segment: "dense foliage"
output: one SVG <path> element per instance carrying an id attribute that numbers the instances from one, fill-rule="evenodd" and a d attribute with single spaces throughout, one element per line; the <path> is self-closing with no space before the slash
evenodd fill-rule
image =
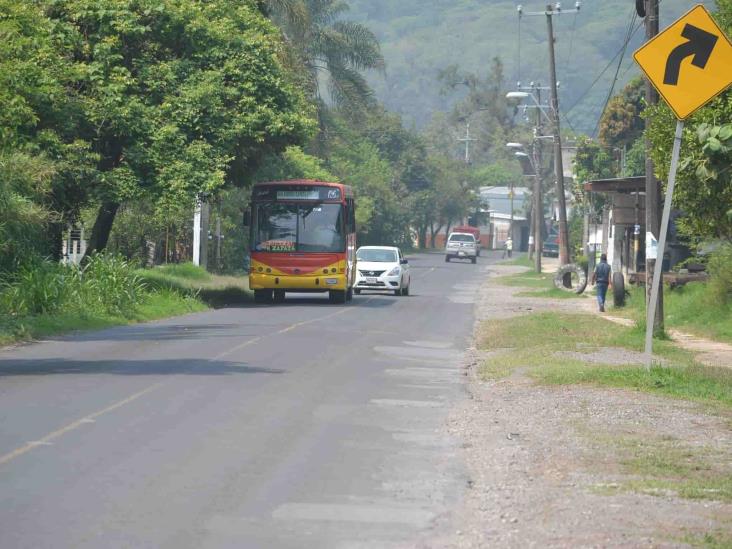
<path id="1" fill-rule="evenodd" d="M 732 243 L 732 139 L 732 93 L 729 89 L 708 105 L 686 120 L 674 201 L 676 207 L 685 214 L 677 222 L 679 230 L 693 243 L 722 239 Z M 666 180 L 668 175 L 676 120 L 670 110 L 663 103 L 645 112 L 651 121 L 650 138 L 653 144 L 652 154 L 660 180 Z M 715 17 L 728 35 L 732 32 L 732 0 L 719 0 Z"/>

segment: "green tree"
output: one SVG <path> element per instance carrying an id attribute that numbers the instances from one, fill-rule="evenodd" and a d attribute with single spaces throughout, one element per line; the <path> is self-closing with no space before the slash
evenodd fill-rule
<path id="1" fill-rule="evenodd" d="M 644 124 L 640 114 L 643 110 L 644 80 L 639 77 L 632 81 L 618 94 L 611 98 L 600 120 L 598 137 L 602 144 L 611 148 L 615 147 L 628 148 L 643 135 Z"/>
<path id="2" fill-rule="evenodd" d="M 732 240 L 732 133 L 732 92 L 728 89 L 713 101 L 686 120 L 675 194 L 674 205 L 685 214 L 676 222 L 680 232 L 693 243 L 713 239 Z M 650 121 L 649 137 L 652 143 L 652 155 L 659 180 L 666 181 L 668 176 L 676 119 L 664 103 L 646 110 L 644 114 Z M 713 15 L 728 35 L 732 30 L 732 0 L 717 0 L 718 11 Z"/>
<path id="3" fill-rule="evenodd" d="M 90 153 L 96 156 L 93 172 L 77 184 L 89 187 L 93 198 L 100 203 L 87 251 L 104 249 L 121 202 L 146 197 L 164 210 L 191 201 L 198 192 L 212 192 L 226 185 L 243 185 L 251 176 L 263 155 L 304 139 L 313 127 L 307 106 L 278 61 L 281 50 L 277 34 L 261 14 L 253 0 L 196 2 L 186 0 L 56 0 L 43 3 L 55 27 L 57 40 L 64 45 L 68 57 L 74 60 L 75 80 L 69 90 L 75 92 L 80 139 L 90 144 Z"/>
<path id="4" fill-rule="evenodd" d="M 379 44 L 372 32 L 362 25 L 340 19 L 348 9 L 348 4 L 341 0 L 264 0 L 266 5 L 274 20 L 283 30 L 294 51 L 296 62 L 304 68 L 308 88 L 322 110 L 329 98 L 338 106 L 357 110 L 372 104 L 372 91 L 361 72 L 372 69 L 383 70 L 384 63 Z M 327 96 L 321 88 L 322 84 L 326 86 Z"/>

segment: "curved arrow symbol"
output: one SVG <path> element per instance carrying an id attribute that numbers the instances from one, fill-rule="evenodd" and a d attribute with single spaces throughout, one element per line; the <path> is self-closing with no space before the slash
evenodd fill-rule
<path id="1" fill-rule="evenodd" d="M 680 68 L 682 61 L 688 57 L 693 56 L 691 64 L 699 68 L 704 69 L 715 47 L 717 41 L 719 37 L 704 30 L 687 23 L 682 32 L 682 37 L 687 38 L 688 41 L 678 46 L 672 51 L 667 60 L 664 78 L 664 84 L 669 85 L 677 85 L 679 78 Z"/>

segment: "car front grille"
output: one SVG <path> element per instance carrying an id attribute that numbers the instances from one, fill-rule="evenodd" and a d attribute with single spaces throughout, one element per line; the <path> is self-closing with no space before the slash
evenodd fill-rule
<path id="1" fill-rule="evenodd" d="M 385 271 L 386 270 L 376 271 L 359 270 L 361 276 L 374 277 L 378 277 L 382 275 Z"/>

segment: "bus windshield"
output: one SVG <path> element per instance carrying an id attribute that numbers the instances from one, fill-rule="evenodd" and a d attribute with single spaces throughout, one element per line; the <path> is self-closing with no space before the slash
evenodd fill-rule
<path id="1" fill-rule="evenodd" d="M 342 214 L 343 208 L 342 204 L 324 203 L 301 203 L 266 202 L 257 204 L 255 211 L 254 251 L 273 252 L 344 252 L 345 243 Z"/>

